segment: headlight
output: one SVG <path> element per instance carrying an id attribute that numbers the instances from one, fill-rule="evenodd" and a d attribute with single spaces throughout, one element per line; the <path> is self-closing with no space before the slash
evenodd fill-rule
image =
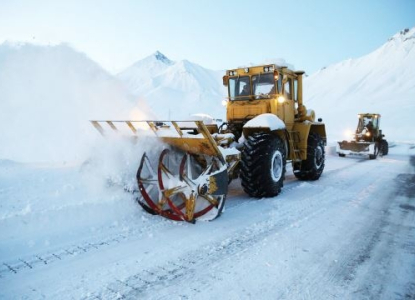
<path id="1" fill-rule="evenodd" d="M 344 136 L 348 139 L 352 139 L 354 136 L 354 132 L 352 130 L 348 129 L 344 131 Z"/>
<path id="2" fill-rule="evenodd" d="M 223 101 L 222 99 L 222 104 L 223 106 L 227 106 L 228 102 L 227 98 L 226 100 L 225 98 Z"/>
<path id="3" fill-rule="evenodd" d="M 265 67 L 264 68 L 264 72 L 270 72 L 274 71 L 274 67 L 272 66 L 267 66 Z"/>
<path id="4" fill-rule="evenodd" d="M 368 137 L 371 135 L 370 132 L 366 132 L 365 135 Z"/>
<path id="5" fill-rule="evenodd" d="M 285 97 L 281 95 L 281 97 L 280 95 L 277 99 L 278 103 L 282 103 L 281 104 L 285 102 Z"/>

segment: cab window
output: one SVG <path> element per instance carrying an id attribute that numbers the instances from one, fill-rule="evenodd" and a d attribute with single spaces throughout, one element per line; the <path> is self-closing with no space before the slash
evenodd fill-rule
<path id="1" fill-rule="evenodd" d="M 270 73 L 271 74 L 264 74 L 256 75 L 252 76 L 253 88 L 254 94 L 256 98 L 260 98 L 264 95 L 267 99 L 270 94 L 276 94 L 276 90 L 274 75 Z"/>
<path id="2" fill-rule="evenodd" d="M 373 120 L 373 125 L 376 129 L 379 125 L 378 124 L 379 119 L 375 117 Z"/>
<path id="3" fill-rule="evenodd" d="M 281 74 L 279 74 L 277 83 L 278 87 L 278 93 L 282 93 L 282 85 L 283 75 Z"/>
<path id="4" fill-rule="evenodd" d="M 294 81 L 293 89 L 294 87 L 294 97 L 293 99 L 296 103 L 298 100 L 298 80 L 296 79 L 294 79 L 293 83 Z"/>
<path id="5" fill-rule="evenodd" d="M 241 76 L 237 77 L 233 77 L 229 78 L 229 96 L 230 100 L 244 100 L 247 96 L 251 95 L 250 80 L 249 76 Z"/>
<path id="6" fill-rule="evenodd" d="M 290 78 L 289 77 L 287 81 L 284 85 L 284 93 L 286 97 L 286 98 L 291 100 L 292 98 L 291 89 L 292 83 L 292 79 Z"/>

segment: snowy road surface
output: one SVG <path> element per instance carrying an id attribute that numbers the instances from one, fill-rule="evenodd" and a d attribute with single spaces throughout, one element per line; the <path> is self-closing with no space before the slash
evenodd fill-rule
<path id="1" fill-rule="evenodd" d="M 257 200 L 247 197 L 240 188 L 239 180 L 232 182 L 224 214 L 214 222 L 199 222 L 194 225 L 174 222 L 146 214 L 134 201 L 132 196 L 115 187 L 103 187 L 97 179 L 89 177 L 76 166 L 20 164 L 8 161 L 0 161 L 0 298 L 5 299 L 415 299 L 415 151 L 414 146 L 403 144 L 390 148 L 390 155 L 374 160 L 358 157 L 342 158 L 327 154 L 325 171 L 319 181 L 299 182 L 288 169 L 282 194 L 274 198 Z"/>

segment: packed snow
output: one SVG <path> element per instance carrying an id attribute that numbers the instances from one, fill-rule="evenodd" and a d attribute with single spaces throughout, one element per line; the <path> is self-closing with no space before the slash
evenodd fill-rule
<path id="1" fill-rule="evenodd" d="M 1 210 L 0 252 L 2 260 L 0 268 L 0 299 L 120 299 L 224 299 L 304 299 L 352 299 L 406 299 L 414 296 L 415 261 L 414 224 L 415 219 L 414 190 L 415 166 L 409 163 L 409 157 L 415 157 L 415 146 L 401 144 L 391 148 L 389 155 L 377 160 L 362 158 L 342 158 L 328 154 L 324 175 L 316 182 L 299 182 L 288 170 L 282 194 L 274 198 L 258 200 L 247 197 L 242 191 L 238 180 L 231 183 L 224 214 L 215 221 L 192 224 L 175 222 L 147 214 L 136 203 L 132 194 L 125 192 L 117 183 L 132 179 L 138 163 L 135 148 L 121 142 L 112 144 L 102 153 L 96 153 L 95 162 L 86 165 L 22 164 L 1 160 L 0 176 Z"/>
<path id="2" fill-rule="evenodd" d="M 276 116 L 272 114 L 262 114 L 248 121 L 244 126 L 244 128 L 268 128 L 272 131 L 273 130 L 285 129 L 285 125 L 283 121 Z"/>
<path id="3" fill-rule="evenodd" d="M 412 128 L 413 97 L 415 90 L 414 29 L 399 32 L 377 50 L 367 56 L 342 62 L 319 71 L 305 79 L 304 104 L 324 120 L 328 133 L 325 167 L 322 177 L 316 181 L 300 181 L 295 178 L 289 164 L 282 192 L 278 197 L 263 199 L 249 198 L 243 191 L 238 180 L 231 181 L 223 215 L 215 221 L 192 224 L 172 221 L 146 213 L 137 203 L 136 172 L 142 153 L 157 157 L 163 146 L 150 135 L 137 140 L 112 132 L 103 138 L 88 120 L 141 120 L 157 118 L 216 122 L 226 114 L 221 102 L 226 92 L 221 84 L 222 72 L 212 71 L 187 61 L 173 62 L 158 51 L 114 78 L 86 56 L 65 45 L 47 47 L 9 44 L 0 44 L 0 223 L 0 299 L 415 299 L 415 138 Z M 359 112 L 376 112 L 382 115 L 381 126 L 390 145 L 389 154 L 373 161 L 364 156 L 338 157 L 334 145 L 346 129 L 354 130 Z M 224 155 L 238 154 L 224 149 Z"/>

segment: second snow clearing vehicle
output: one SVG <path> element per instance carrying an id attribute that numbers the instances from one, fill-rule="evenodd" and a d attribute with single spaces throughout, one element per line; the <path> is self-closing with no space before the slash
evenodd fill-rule
<path id="1" fill-rule="evenodd" d="M 128 127 L 131 134 L 137 137 L 145 133 L 144 124 L 165 146 L 154 160 L 154 151 L 143 154 L 136 174 L 140 195 L 136 200 L 147 212 L 160 215 L 173 220 L 193 222 L 198 219 L 212 220 L 220 215 L 224 206 L 229 182 L 239 177 L 244 190 L 248 195 L 258 198 L 275 196 L 280 193 L 285 175 L 287 161 L 291 161 L 295 177 L 301 180 L 317 180 L 322 174 L 325 164 L 326 129 L 320 118 L 317 122 L 314 111 L 306 109 L 303 103 L 302 83 L 303 71 L 294 72 L 285 67 L 270 64 L 265 65 L 227 70 L 222 82 L 228 88 L 228 97 L 224 104 L 227 110 L 227 121 L 220 126 L 199 121 L 92 121 L 93 125 L 103 134 L 105 126 L 115 130 L 122 125 Z"/>
<path id="2" fill-rule="evenodd" d="M 356 155 L 369 155 L 369 159 L 375 159 L 379 155 L 387 155 L 389 146 L 380 129 L 380 123 L 381 115 L 374 113 L 362 113 L 358 115 L 358 123 L 356 131 L 354 135 L 354 140 L 348 141 L 345 140 L 338 142 L 336 151 L 340 157 L 344 157 L 349 154 Z"/>

